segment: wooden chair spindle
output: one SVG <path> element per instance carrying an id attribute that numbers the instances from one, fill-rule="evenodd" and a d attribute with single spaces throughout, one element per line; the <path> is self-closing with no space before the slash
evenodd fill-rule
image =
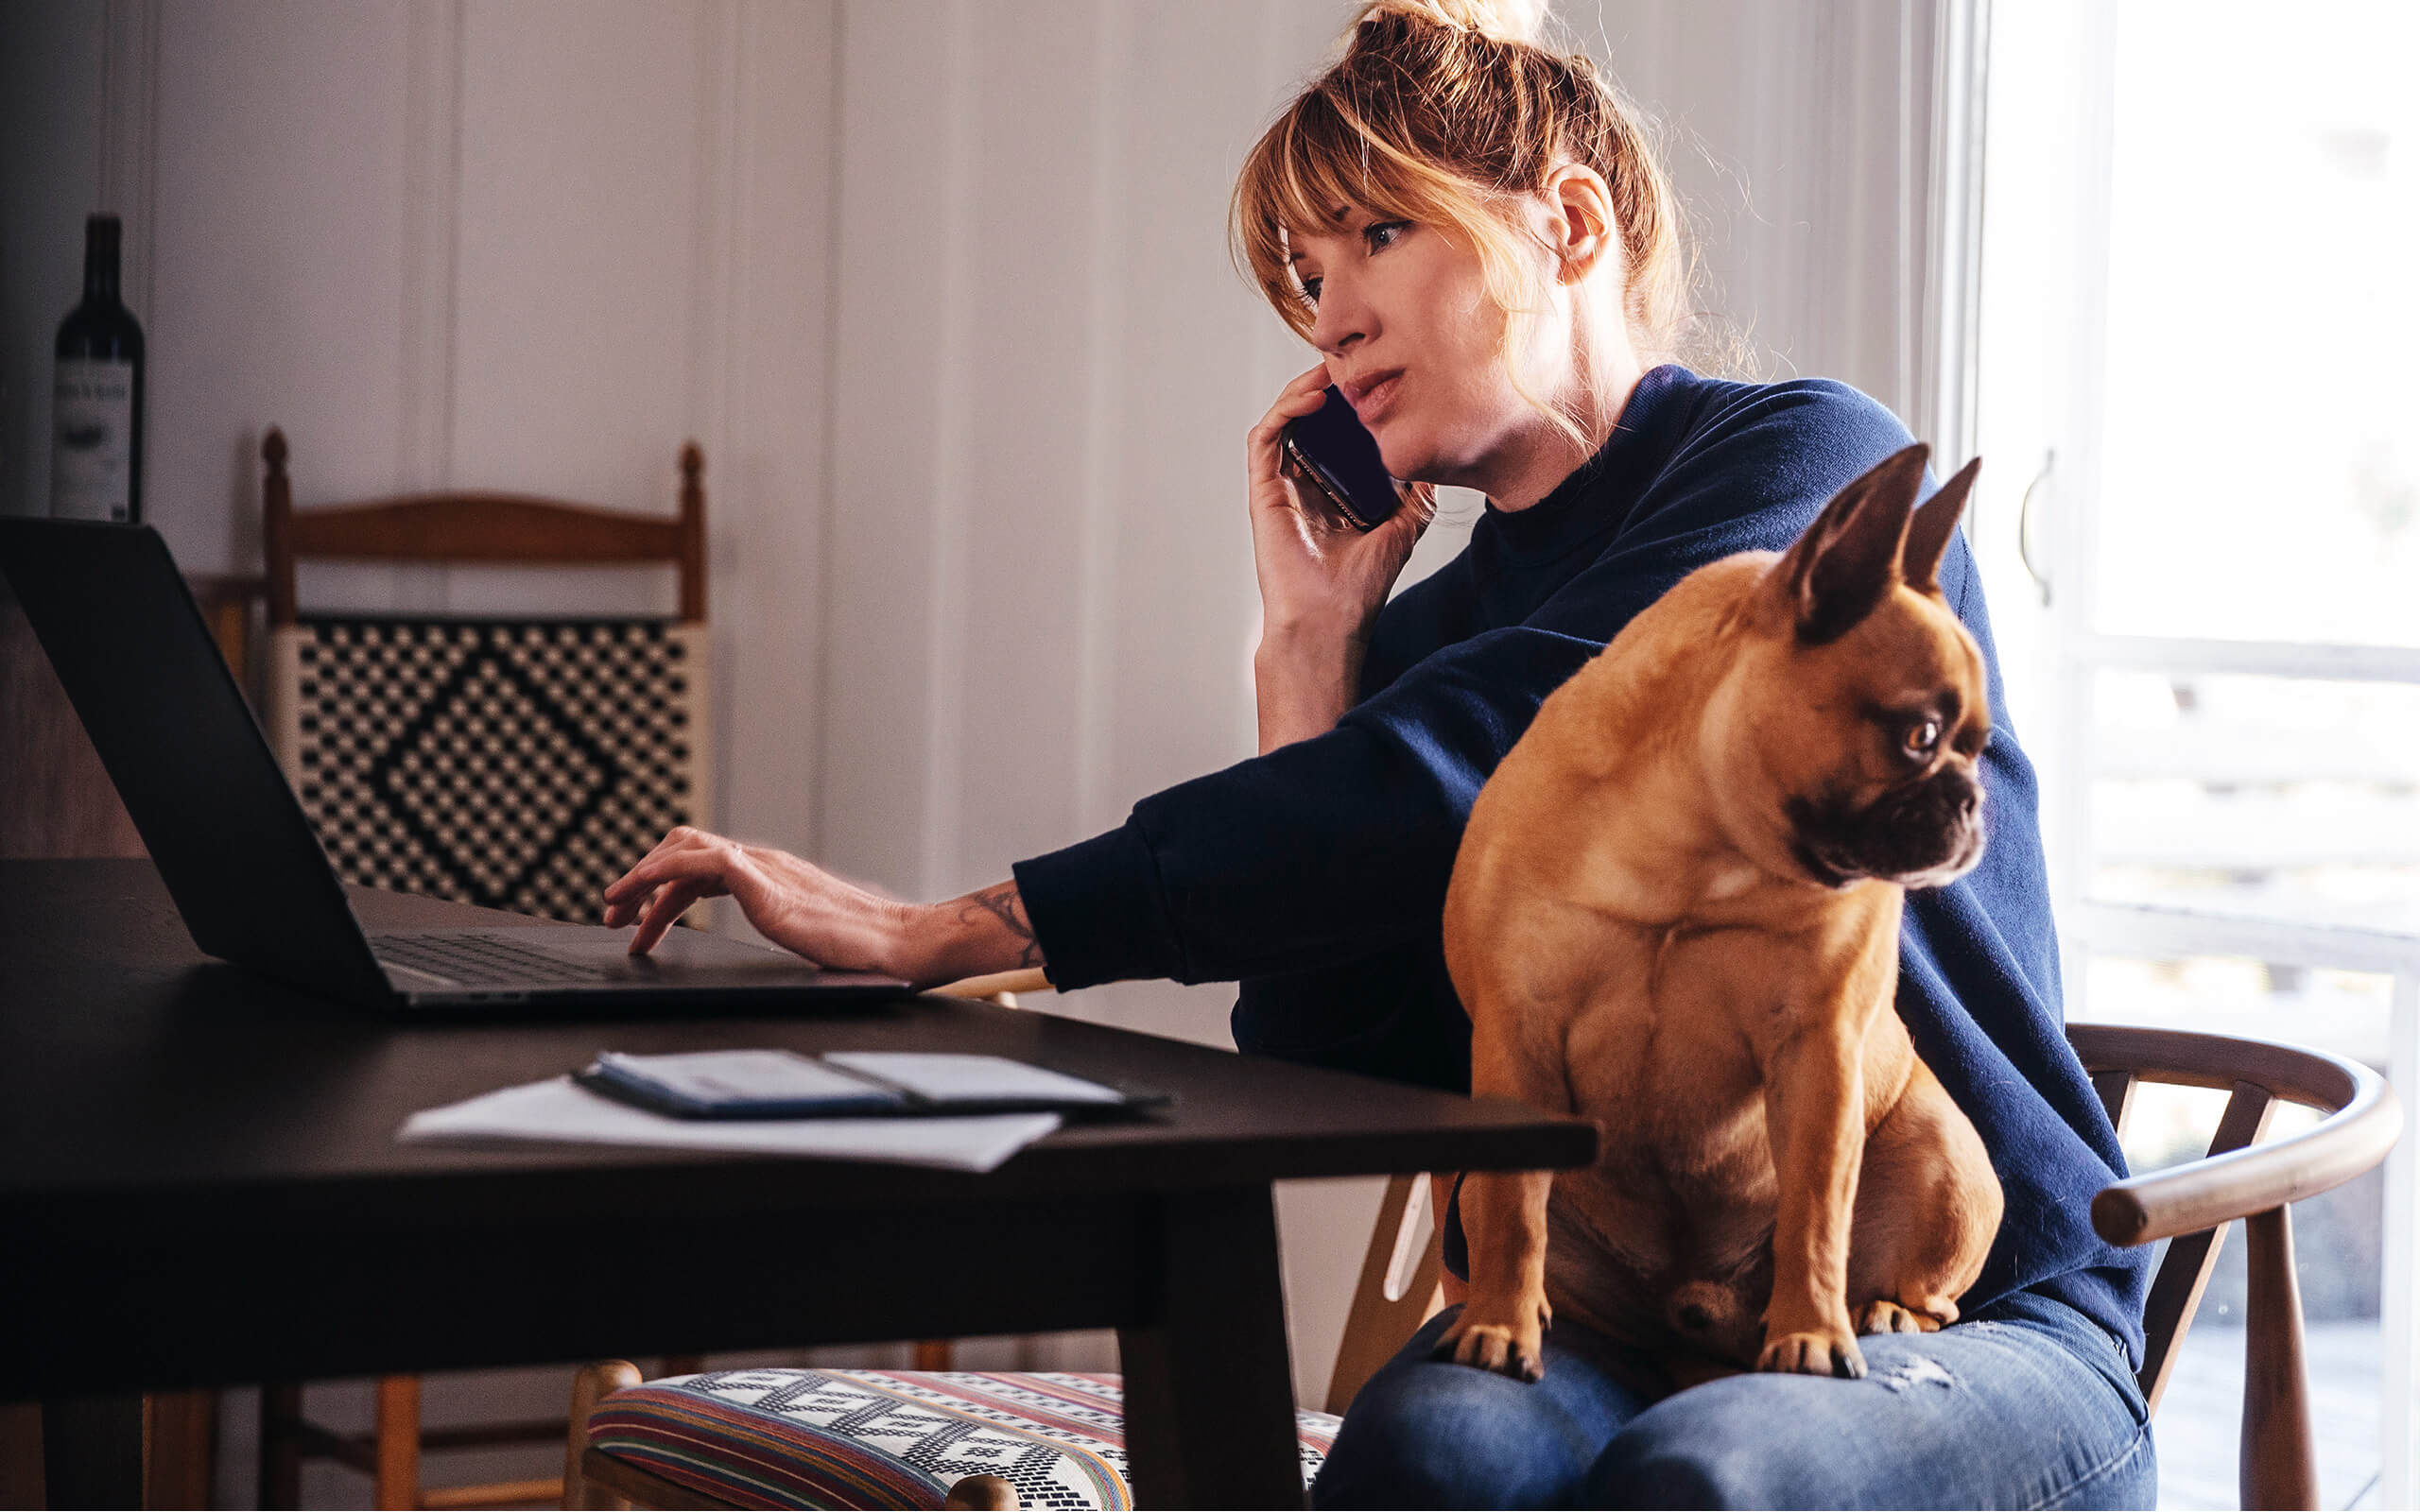
<path id="1" fill-rule="evenodd" d="M 704 495 L 702 486 L 703 457 L 697 441 L 685 441 L 680 455 L 681 484 L 679 523 L 681 545 L 680 582 L 680 616 L 684 622 L 702 623 L 706 616 L 707 581 L 704 539 Z"/>
<path id="2" fill-rule="evenodd" d="M 420 1377 L 413 1375 L 389 1375 L 377 1380 L 374 1419 L 374 1504 L 380 1508 L 414 1509 L 420 1505 L 422 1397 Z"/>
<path id="3" fill-rule="evenodd" d="M 2093 1087 L 2114 1129 L 2122 1137 L 2137 1080 L 2132 1072 L 2124 1070 L 2109 1070 L 2092 1073 L 2090 1079 Z"/>
<path id="4" fill-rule="evenodd" d="M 2212 1228 L 2173 1238 L 2156 1274 L 2145 1311 L 2146 1352 L 2138 1383 L 2151 1409 L 2155 1413 L 2177 1357 L 2177 1348 L 2190 1324 L 2215 1268 L 2219 1249 L 2230 1225 L 2222 1224 Z M 2274 1110 L 2274 1100 L 2262 1088 L 2237 1082 L 2207 1152 L 2214 1157 L 2248 1147 L 2260 1140 Z"/>
<path id="5" fill-rule="evenodd" d="M 2320 1503 L 2303 1324 L 2289 1211 L 2282 1206 L 2246 1218 L 2247 1297 L 2244 1393 L 2239 1445 L 2239 1501 L 2244 1508 L 2318 1508 Z"/>

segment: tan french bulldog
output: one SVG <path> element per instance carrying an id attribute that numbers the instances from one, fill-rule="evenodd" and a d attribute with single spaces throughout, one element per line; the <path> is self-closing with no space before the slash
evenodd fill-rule
<path id="1" fill-rule="evenodd" d="M 1972 462 L 1917 508 L 1927 449 L 1902 450 L 1844 489 L 1788 553 L 1743 553 L 1699 569 L 1673 587 L 1549 698 L 1477 799 L 1449 885 L 1443 929 L 1450 974 L 1473 1022 L 1473 1088 L 1597 1121 L 1604 1134 L 1595 1165 L 1564 1173 L 1471 1174 L 1461 1194 L 1471 1261 L 1469 1301 L 1438 1354 L 1528 1380 L 1542 1374 L 1541 1331 L 1555 1313 L 1664 1355 L 1683 1383 L 1738 1367 L 1861 1377 L 1858 1332 L 1932 1331 L 1953 1321 L 1997 1230 L 2003 1196 L 1978 1133 L 1916 1054 L 1893 1004 L 1904 889 L 1949 883 L 1974 867 L 1985 842 L 1977 759 L 1991 732 L 1979 648 L 1943 600 L 1935 576 L 1978 469 Z"/>

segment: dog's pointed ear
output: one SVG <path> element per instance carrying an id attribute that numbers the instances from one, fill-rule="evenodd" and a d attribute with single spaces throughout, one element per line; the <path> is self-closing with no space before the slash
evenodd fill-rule
<path id="1" fill-rule="evenodd" d="M 1938 568 L 1969 497 L 1981 461 L 1975 457 L 1913 512 L 1900 554 L 1900 577 L 1909 587 L 1925 593 L 1938 593 Z"/>
<path id="2" fill-rule="evenodd" d="M 1779 569 L 1794 615 L 1798 640 L 1818 645 L 1837 639 L 1861 623 L 1899 580 L 1899 561 L 1914 500 L 1929 450 L 1921 442 L 1893 455 L 1841 490 L 1784 558 Z"/>

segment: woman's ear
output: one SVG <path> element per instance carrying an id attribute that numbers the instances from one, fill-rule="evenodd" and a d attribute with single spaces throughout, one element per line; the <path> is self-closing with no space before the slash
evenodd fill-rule
<path id="1" fill-rule="evenodd" d="M 1547 232 L 1559 261 L 1559 280 L 1573 284 L 1585 279 L 1608 256 L 1618 256 L 1618 245 L 1613 234 L 1613 202 L 1609 185 L 1598 172 L 1581 163 L 1565 163 L 1551 171 L 1542 192 L 1547 213 Z"/>

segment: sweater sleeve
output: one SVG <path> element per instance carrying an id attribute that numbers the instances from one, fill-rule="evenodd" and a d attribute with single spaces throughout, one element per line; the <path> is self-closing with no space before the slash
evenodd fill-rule
<path id="1" fill-rule="evenodd" d="M 1336 730 L 1145 798 L 1120 830 L 1017 866 L 1013 872 L 1056 987 L 1065 989 L 1109 980 L 1152 976 L 1206 982 L 1327 965 L 1435 929 L 1462 823 L 1479 786 L 1534 713 L 1537 704 L 1599 647 L 1576 636 L 1518 628 L 1488 633 L 1436 654 L 1345 717 Z"/>
<path id="2" fill-rule="evenodd" d="M 1143 799 L 1122 828 L 1014 867 L 1015 879 L 1058 988 L 1143 977 L 1216 981 L 1333 966 L 1434 935 L 1461 831 L 1478 791 L 1548 695 L 1685 573 L 1737 551 L 1786 547 L 1841 487 L 1908 441 L 1906 429 L 1871 399 L 1837 384 L 1811 382 L 1750 388 L 1731 386 L 1634 501 L 1610 544 L 1521 624 L 1475 634 L 1420 659 L 1346 713 L 1335 730 Z"/>

